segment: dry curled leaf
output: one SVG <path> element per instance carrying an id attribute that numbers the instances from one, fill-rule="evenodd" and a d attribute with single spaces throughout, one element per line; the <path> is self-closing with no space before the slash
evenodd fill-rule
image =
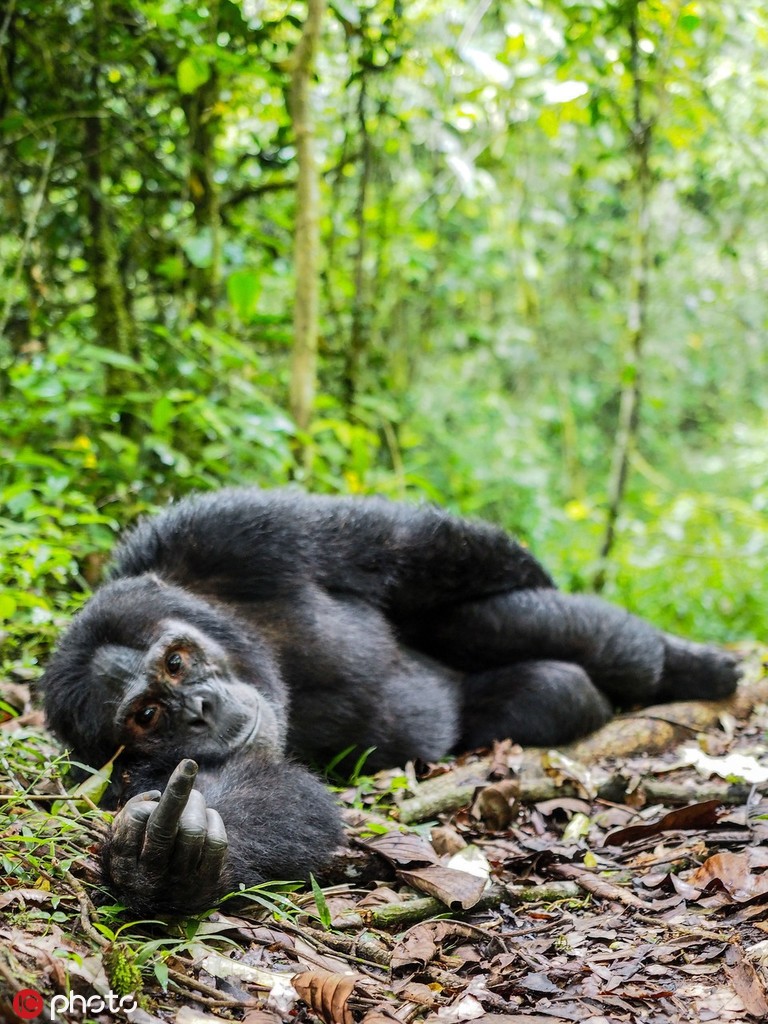
<path id="1" fill-rule="evenodd" d="M 449 826 L 438 826 L 431 829 L 430 840 L 434 850 L 439 856 L 455 854 L 468 845 L 467 842 L 461 835 L 456 828 Z"/>
<path id="2" fill-rule="evenodd" d="M 306 1002 L 310 1008 L 328 1024 L 354 1024 L 354 1018 L 348 1006 L 348 1001 L 355 987 L 356 976 L 335 974 L 320 970 L 304 972 L 292 978 L 292 983 L 300 998 Z"/>
<path id="3" fill-rule="evenodd" d="M 666 814 L 655 822 L 639 825 L 632 825 L 619 829 L 608 835 L 604 841 L 603 846 L 618 846 L 656 835 L 664 831 L 697 830 L 708 828 L 716 824 L 720 816 L 721 801 L 713 799 L 674 810 Z"/>
<path id="4" fill-rule="evenodd" d="M 722 891 L 733 903 L 747 903 L 754 899 L 763 898 L 768 894 L 768 875 L 762 871 L 768 864 L 768 852 L 760 848 L 750 848 L 740 853 L 722 852 L 711 856 L 685 879 L 688 885 L 702 891 Z M 755 873 L 755 869 L 763 873 Z"/>
<path id="5" fill-rule="evenodd" d="M 728 948 L 726 955 L 726 972 L 733 987 L 741 999 L 747 1012 L 756 1019 L 765 1020 L 768 1015 L 768 999 L 762 979 L 753 966 L 746 960 L 741 946 L 736 943 Z"/>
<path id="6" fill-rule="evenodd" d="M 520 784 L 518 779 L 505 779 L 499 782 L 491 784 L 480 791 L 472 806 L 471 812 L 474 817 L 480 819 L 487 829 L 496 832 L 507 831 L 515 815 L 515 806 L 520 794 Z"/>
<path id="7" fill-rule="evenodd" d="M 448 926 L 443 922 L 430 921 L 422 923 L 410 929 L 398 942 L 392 951 L 391 960 L 391 966 L 394 971 L 401 968 L 422 969 L 437 955 L 438 945 L 449 932 Z"/>
<path id="8" fill-rule="evenodd" d="M 457 910 L 466 910 L 471 908 L 481 899 L 487 883 L 486 878 L 480 878 L 460 870 L 435 865 L 411 871 L 399 871 L 399 876 L 411 886 L 439 900 L 452 909 Z"/>
<path id="9" fill-rule="evenodd" d="M 425 838 L 414 833 L 406 833 L 392 832 L 385 835 L 378 836 L 365 842 L 364 846 L 383 857 L 396 867 L 403 867 L 419 864 L 434 864 L 437 860 L 437 856 L 433 848 Z"/>

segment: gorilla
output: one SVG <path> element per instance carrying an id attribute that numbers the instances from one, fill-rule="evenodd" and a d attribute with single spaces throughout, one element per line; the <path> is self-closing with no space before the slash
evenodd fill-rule
<path id="1" fill-rule="evenodd" d="M 304 765 L 322 766 L 345 750 L 351 758 L 369 750 L 365 768 L 373 770 L 476 748 L 506 736 L 527 745 L 561 745 L 604 724 L 616 707 L 682 699 L 723 697 L 734 690 L 739 674 L 737 658 L 724 651 L 663 633 L 641 619 L 592 596 L 562 594 L 529 550 L 496 528 L 423 506 L 409 506 L 375 498 L 337 498 L 244 488 L 187 498 L 137 525 L 119 544 L 107 580 L 75 618 L 42 675 L 47 721 L 79 760 L 99 766 L 118 752 L 114 801 L 119 807 L 103 852 L 104 877 L 116 896 L 140 914 L 183 914 L 205 910 L 229 892 L 268 880 L 306 878 L 326 865 L 341 838 L 339 812 L 321 780 Z"/>

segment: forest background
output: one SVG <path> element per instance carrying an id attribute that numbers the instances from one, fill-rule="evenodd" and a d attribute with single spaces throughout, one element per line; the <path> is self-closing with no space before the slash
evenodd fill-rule
<path id="1" fill-rule="evenodd" d="M 758 0 L 720 3 L 570 0 L 310 0 L 306 3 L 215 0 L 8 0 L 0 15 L 0 617 L 5 669 L 31 675 L 58 628 L 94 584 L 119 527 L 177 495 L 226 483 L 299 484 L 314 490 L 432 501 L 499 523 L 531 544 L 567 590 L 596 589 L 673 630 L 720 641 L 761 635 L 765 621 L 768 478 L 766 359 L 768 240 L 768 9 Z"/>

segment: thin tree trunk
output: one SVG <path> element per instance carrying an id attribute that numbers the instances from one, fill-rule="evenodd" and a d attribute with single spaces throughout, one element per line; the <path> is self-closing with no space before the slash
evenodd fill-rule
<path id="1" fill-rule="evenodd" d="M 345 404 L 348 412 L 352 410 L 360 385 L 360 378 L 368 337 L 368 319 L 365 266 L 367 236 L 365 215 L 371 172 L 372 150 L 366 117 L 367 95 L 367 78 L 365 69 L 361 67 L 357 112 L 358 128 L 361 139 L 361 168 L 354 216 L 357 234 L 357 244 L 354 256 L 354 293 L 352 307 L 350 337 L 345 360 L 344 377 Z"/>
<path id="2" fill-rule="evenodd" d="M 118 248 L 110 219 L 107 199 L 103 193 L 102 182 L 105 175 L 104 156 L 107 147 L 103 135 L 103 121 L 100 115 L 100 88 L 104 22 L 109 16 L 109 3 L 97 2 L 93 9 L 95 58 L 90 77 L 90 97 L 94 113 L 84 121 L 85 168 L 84 195 L 87 222 L 89 229 L 86 245 L 89 273 L 94 292 L 96 334 L 100 346 L 132 359 L 135 355 L 135 330 L 128 302 L 128 294 L 119 269 Z M 106 391 L 108 396 L 124 396 L 133 382 L 133 375 L 121 367 L 106 365 Z M 132 418 L 124 411 L 120 416 L 120 430 L 126 434 L 132 433 Z"/>
<path id="3" fill-rule="evenodd" d="M 15 212 L 18 216 L 20 222 L 25 221 L 25 228 L 19 255 L 6 290 L 0 321 L 0 339 L 4 338 L 12 310 L 16 291 L 23 276 L 27 278 L 27 302 L 30 318 L 30 328 L 34 324 L 38 306 L 35 286 L 28 263 L 29 252 L 34 240 L 42 205 L 47 193 L 57 142 L 55 136 L 49 140 L 45 159 L 40 175 L 37 188 L 31 202 L 27 217 L 23 218 L 23 206 L 18 193 L 11 182 L 11 194 Z M 11 343 L 11 354 L 16 356 Z"/>
<path id="4" fill-rule="evenodd" d="M 298 456 L 307 465 L 310 455 L 306 437 L 312 414 L 316 390 L 319 311 L 320 219 L 319 179 L 314 140 L 314 123 L 311 105 L 311 80 L 326 0 L 308 0 L 306 17 L 301 38 L 294 55 L 289 94 L 289 106 L 296 143 L 298 171 L 296 200 L 295 257 L 294 343 L 290 385 L 290 410 L 302 438 L 298 445 Z"/>
<path id="5" fill-rule="evenodd" d="M 195 317 L 204 323 L 211 324 L 213 317 L 219 277 L 220 253 L 220 221 L 219 198 L 214 176 L 215 166 L 215 144 L 218 120 L 211 113 L 218 97 L 218 84 L 216 72 L 212 67 L 210 79 L 187 98 L 184 107 L 189 130 L 190 158 L 188 180 L 195 224 L 198 233 L 209 232 L 211 246 L 210 258 L 205 266 L 193 266 L 190 273 Z"/>
<path id="6" fill-rule="evenodd" d="M 593 581 L 593 589 L 599 593 L 605 586 L 608 560 L 615 544 L 617 524 L 624 500 L 631 455 L 636 442 L 640 420 L 644 347 L 646 337 L 651 257 L 650 240 L 650 205 L 652 186 L 649 162 L 653 122 L 643 117 L 643 86 L 640 64 L 638 3 L 635 3 L 630 23 L 630 63 L 633 79 L 633 113 L 631 126 L 630 147 L 633 159 L 636 196 L 636 216 L 632 239 L 632 253 L 626 351 L 621 380 L 622 386 L 618 422 L 608 486 L 608 504 L 603 535 L 598 555 L 599 565 Z"/>
<path id="7" fill-rule="evenodd" d="M 205 324 L 211 324 L 214 316 L 220 270 L 221 252 L 221 223 L 219 194 L 215 180 L 216 160 L 215 148 L 220 120 L 215 111 L 219 96 L 219 80 L 215 65 L 209 64 L 209 78 L 190 95 L 183 97 L 182 104 L 188 126 L 189 142 L 188 193 L 193 206 L 193 216 L 198 233 L 209 233 L 211 247 L 210 258 L 205 266 L 192 266 L 190 276 L 194 304 L 193 315 Z M 216 39 L 219 21 L 219 5 L 217 1 L 210 4 L 206 35 L 211 46 Z"/>

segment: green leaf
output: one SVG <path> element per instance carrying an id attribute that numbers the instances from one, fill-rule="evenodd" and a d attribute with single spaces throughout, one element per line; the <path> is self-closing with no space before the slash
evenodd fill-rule
<path id="1" fill-rule="evenodd" d="M 177 68 L 177 81 L 180 91 L 184 94 L 191 94 L 207 82 L 211 74 L 210 65 L 197 57 L 189 56 L 182 59 Z"/>
<path id="2" fill-rule="evenodd" d="M 94 805 L 98 805 L 110 783 L 116 754 L 109 762 L 70 791 L 70 796 L 73 800 L 55 802 L 51 808 L 51 814 L 58 814 L 65 810 L 76 811 L 84 813 Z"/>
<path id="3" fill-rule="evenodd" d="M 169 976 L 169 966 L 164 962 L 156 962 L 153 966 L 155 976 L 163 991 L 166 992 L 168 988 Z"/>
<path id="4" fill-rule="evenodd" d="M 182 281 L 185 271 L 183 261 L 177 256 L 171 256 L 159 262 L 155 267 L 155 272 L 169 281 Z"/>
<path id="5" fill-rule="evenodd" d="M 227 283 L 227 290 L 230 301 L 239 319 L 244 321 L 249 319 L 256 310 L 256 306 L 260 292 L 260 277 L 252 270 L 240 269 L 230 274 Z"/>
<path id="6" fill-rule="evenodd" d="M 310 873 L 310 881 L 316 906 L 318 911 L 318 915 L 321 923 L 325 929 L 330 930 L 331 926 L 331 913 L 324 894 L 313 875 Z"/>
<path id="7" fill-rule="evenodd" d="M 150 417 L 153 433 L 162 435 L 175 416 L 176 410 L 175 404 L 166 396 L 162 396 L 153 404 Z"/>
<path id="8" fill-rule="evenodd" d="M 11 619 L 14 615 L 17 609 L 17 603 L 9 594 L 0 594 L 0 621 Z"/>
<path id="9" fill-rule="evenodd" d="M 79 353 L 84 364 L 90 361 L 109 365 L 116 368 L 136 373 L 142 373 L 144 368 L 140 363 L 130 357 L 118 352 L 97 345 L 83 345 Z"/>

